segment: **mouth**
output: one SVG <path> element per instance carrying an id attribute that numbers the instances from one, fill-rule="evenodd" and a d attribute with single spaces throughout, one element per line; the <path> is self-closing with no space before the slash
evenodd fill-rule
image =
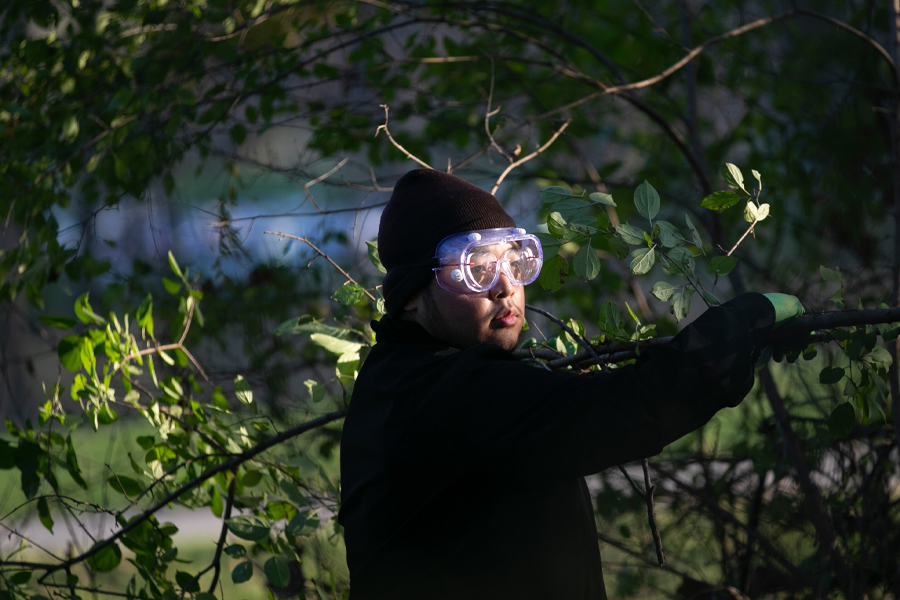
<path id="1" fill-rule="evenodd" d="M 491 320 L 491 326 L 501 328 L 513 327 L 517 325 L 519 320 L 519 316 L 517 312 L 507 309 Z"/>

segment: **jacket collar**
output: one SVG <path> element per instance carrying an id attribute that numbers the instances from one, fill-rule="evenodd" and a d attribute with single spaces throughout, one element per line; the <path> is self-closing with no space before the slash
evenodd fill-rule
<path id="1" fill-rule="evenodd" d="M 393 318 L 385 314 L 379 321 L 372 321 L 371 325 L 376 334 L 376 343 L 388 342 L 408 344 L 446 346 L 448 345 L 433 337 L 423 328 L 419 324 L 412 321 L 397 318 Z"/>

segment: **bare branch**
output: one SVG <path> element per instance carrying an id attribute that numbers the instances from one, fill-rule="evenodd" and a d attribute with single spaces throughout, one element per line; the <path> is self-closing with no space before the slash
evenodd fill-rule
<path id="1" fill-rule="evenodd" d="M 642 467 L 644 476 L 645 490 L 645 495 L 644 499 L 647 505 L 648 519 L 656 549 L 658 563 L 660 567 L 664 567 L 666 563 L 665 555 L 663 551 L 661 538 L 656 518 L 655 511 L 654 496 L 655 486 L 651 485 L 648 459 L 642 459 Z"/>
<path id="2" fill-rule="evenodd" d="M 534 152 L 508 165 L 496 182 L 491 190 L 491 194 L 495 194 L 501 183 L 512 170 L 536 157 L 552 145 L 556 140 L 565 130 L 572 121 L 567 119 L 563 124 L 545 144 L 540 147 Z"/>
<path id="3" fill-rule="evenodd" d="M 317 209 L 317 211 L 321 213 L 322 209 L 316 204 L 312 195 L 309 190 L 314 185 L 324 180 L 337 171 L 347 163 L 350 159 L 345 157 L 333 168 L 324 174 L 310 181 L 303 185 L 304 191 L 307 197 Z"/>
<path id="4" fill-rule="evenodd" d="M 432 167 L 408 151 L 393 138 L 388 128 L 388 121 L 389 107 L 386 103 L 380 106 L 385 110 L 385 124 L 379 125 L 374 136 L 377 137 L 379 132 L 383 130 L 392 144 L 398 149 L 406 155 L 406 157 L 429 169 L 433 169 Z"/>
<path id="5" fill-rule="evenodd" d="M 749 227 L 741 237 L 735 244 L 728 252 L 725 256 L 731 256 L 733 252 L 734 252 L 747 236 L 749 234 L 754 230 L 755 226 L 759 221 L 755 218 Z"/>
<path id="6" fill-rule="evenodd" d="M 376 302 L 376 298 L 367 290 L 362 286 L 345 271 L 332 259 L 328 255 L 324 253 L 313 244 L 306 237 L 299 237 L 278 232 L 265 231 L 264 234 L 276 235 L 285 238 L 285 237 L 303 242 L 312 248 L 320 256 L 324 258 L 333 266 L 350 282 L 360 287 L 372 302 Z"/>
<path id="7" fill-rule="evenodd" d="M 807 315 L 797 318 L 783 325 L 763 342 L 764 345 L 774 345 L 806 336 L 813 332 L 838 328 L 900 322 L 900 307 L 884 309 L 873 309 L 850 311 L 838 311 Z M 597 357 L 603 363 L 614 363 L 635 358 L 636 352 L 651 346 L 672 342 L 673 337 L 659 337 L 642 340 L 618 343 L 595 347 L 595 351 L 604 352 Z M 548 362 L 548 366 L 555 369 L 564 368 L 571 365 L 587 366 L 596 358 L 586 351 Z M 520 349 L 513 352 L 520 358 L 532 357 L 543 358 L 539 349 L 533 356 L 530 349 Z"/>

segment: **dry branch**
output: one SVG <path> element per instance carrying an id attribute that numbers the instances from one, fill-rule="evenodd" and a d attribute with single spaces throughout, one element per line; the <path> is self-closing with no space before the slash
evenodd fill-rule
<path id="1" fill-rule="evenodd" d="M 900 307 L 893 308 L 830 312 L 799 317 L 781 327 L 777 332 L 773 332 L 766 340 L 766 345 L 775 345 L 803 338 L 817 331 L 846 327 L 882 324 L 900 322 Z M 670 342 L 673 337 L 657 337 L 643 340 L 600 345 L 594 345 L 593 349 L 602 363 L 622 362 L 633 358 L 642 350 L 652 346 Z M 514 352 L 519 358 L 541 358 L 552 359 L 548 364 L 551 368 L 563 368 L 571 365 L 588 366 L 596 363 L 593 355 L 587 351 L 556 359 L 540 349 L 519 349 Z"/>

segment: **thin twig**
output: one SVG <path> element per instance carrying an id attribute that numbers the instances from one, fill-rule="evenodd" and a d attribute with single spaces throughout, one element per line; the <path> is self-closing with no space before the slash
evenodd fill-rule
<path id="1" fill-rule="evenodd" d="M 337 171 L 347 163 L 350 159 L 345 157 L 333 168 L 324 174 L 304 184 L 303 187 L 305 193 L 307 197 L 319 213 L 323 212 L 321 208 L 316 203 L 309 189 L 316 184 L 324 180 Z"/>
<path id="2" fill-rule="evenodd" d="M 485 130 L 491 144 L 498 152 L 503 157 L 511 164 L 515 159 L 506 152 L 496 141 L 490 129 L 490 118 L 500 112 L 501 107 L 492 110 L 492 106 L 495 78 L 495 64 L 492 57 L 488 57 L 491 67 L 491 74 L 488 98 L 486 112 L 484 122 Z M 448 165 L 448 173 L 450 169 Z"/>
<path id="3" fill-rule="evenodd" d="M 734 252 L 747 236 L 749 234 L 754 230 L 755 226 L 759 221 L 755 218 L 749 227 L 741 237 L 726 255 L 727 256 L 731 256 L 733 252 Z"/>
<path id="4" fill-rule="evenodd" d="M 666 561 L 662 546 L 662 542 L 656 518 L 655 511 L 654 496 L 655 486 L 651 485 L 648 460 L 646 458 L 642 460 L 642 466 L 644 475 L 645 491 L 645 495 L 644 499 L 647 505 L 648 519 L 656 548 L 657 558 L 660 567 L 666 566 Z"/>
<path id="5" fill-rule="evenodd" d="M 563 124 L 553 135 L 547 142 L 532 153 L 510 164 L 502 173 L 491 190 L 491 194 L 495 194 L 501 183 L 512 170 L 536 157 L 544 151 L 555 142 L 558 137 L 564 132 L 571 122 L 571 120 L 566 120 Z"/>
<path id="6" fill-rule="evenodd" d="M 578 344 L 585 348 L 588 353 L 599 363 L 600 362 L 600 358 L 594 350 L 590 343 L 572 329 L 564 322 L 548 312 L 530 305 L 526 304 L 525 309 L 538 313 L 552 321 L 561 327 L 575 339 Z"/>
<path id="7" fill-rule="evenodd" d="M 631 485 L 634 490 L 638 495 L 641 499 L 645 499 L 645 494 L 639 487 L 621 463 L 618 467 L 627 480 Z"/>
<path id="8" fill-rule="evenodd" d="M 388 119 L 389 107 L 386 103 L 380 106 L 385 110 L 385 124 L 379 125 L 374 136 L 377 137 L 379 132 L 383 130 L 392 144 L 398 149 L 406 155 L 406 157 L 416 162 L 426 168 L 434 170 L 431 166 L 412 154 L 395 140 L 389 131 L 388 126 Z"/>
<path id="9" fill-rule="evenodd" d="M 215 555 L 213 560 L 214 568 L 213 578 L 208 590 L 209 593 L 213 593 L 220 574 L 220 565 L 221 555 L 226 537 L 227 528 L 226 524 L 231 515 L 234 500 L 235 488 L 237 476 L 236 469 L 232 471 L 233 477 L 229 487 L 225 509 L 223 515 L 223 523 L 219 541 L 218 541 Z"/>
<path id="10" fill-rule="evenodd" d="M 333 266 L 350 282 L 358 286 L 369 298 L 372 302 L 376 302 L 376 298 L 367 290 L 362 286 L 345 271 L 332 259 L 318 248 L 305 237 L 300 237 L 278 232 L 265 231 L 264 234 L 276 235 L 285 238 L 285 237 L 303 242 L 313 249 L 318 255 L 324 258 Z"/>

